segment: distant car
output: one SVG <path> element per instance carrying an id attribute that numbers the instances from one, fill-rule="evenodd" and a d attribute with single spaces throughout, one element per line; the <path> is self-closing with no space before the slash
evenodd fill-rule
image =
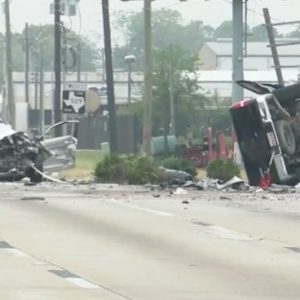
<path id="1" fill-rule="evenodd" d="M 42 174 L 39 172 L 48 171 L 56 171 L 74 167 L 75 163 L 75 155 L 77 144 L 77 134 L 79 125 L 79 121 L 66 121 L 55 124 L 47 130 L 44 136 L 40 137 L 30 138 L 26 133 L 13 130 L 11 126 L 0 120 L 0 180 L 13 181 L 18 181 L 25 177 L 29 177 L 32 182 L 42 182 Z M 49 134 L 58 126 L 72 126 L 73 132 L 71 135 L 66 135 L 59 137 L 49 137 Z"/>
<path id="2" fill-rule="evenodd" d="M 248 81 L 239 81 L 237 84 L 257 94 L 257 98 L 248 98 L 236 103 L 231 106 L 230 111 L 238 141 L 239 146 L 248 178 L 250 184 L 256 186 L 270 184 L 271 182 L 279 184 L 294 184 L 300 181 L 300 84 L 294 84 L 286 87 L 278 85 L 264 84 Z"/>

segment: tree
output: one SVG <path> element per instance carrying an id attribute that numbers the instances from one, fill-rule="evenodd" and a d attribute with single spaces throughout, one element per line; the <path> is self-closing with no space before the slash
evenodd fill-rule
<path id="1" fill-rule="evenodd" d="M 31 54 L 31 69 L 34 70 L 38 58 L 37 55 L 40 43 L 43 45 L 45 69 L 45 71 L 53 71 L 54 47 L 54 32 L 53 25 L 48 25 L 39 26 L 33 25 L 29 26 L 29 30 Z M 71 31 L 67 31 L 65 40 L 67 44 L 71 45 L 75 50 L 79 40 L 81 44 L 81 65 L 83 71 L 95 71 L 95 59 L 96 53 L 89 40 L 82 36 L 80 36 Z M 24 72 L 24 66 L 25 31 L 21 33 L 12 33 L 12 42 L 13 70 L 19 72 Z M 4 79 L 3 74 L 3 68 L 0 68 L 0 83 L 2 83 Z M 4 37 L 2 33 L 0 33 L 0 41 L 1 45 L 4 45 L 3 41 Z M 3 57 L 3 47 L 0 47 L 0 57 Z"/>
<path id="2" fill-rule="evenodd" d="M 215 39 L 221 38 L 225 38 L 232 39 L 233 30 L 232 27 L 232 21 L 230 20 L 226 20 L 228 21 L 225 21 L 219 26 L 215 29 L 214 36 Z M 245 24 L 246 26 L 245 22 L 243 26 L 244 28 L 244 32 L 245 30 L 248 34 L 250 32 L 250 28 L 247 23 L 246 30 L 245 29 Z"/>
<path id="3" fill-rule="evenodd" d="M 300 24 L 295 30 L 289 33 L 288 32 L 286 36 L 292 38 L 300 38 Z"/>
<path id="4" fill-rule="evenodd" d="M 267 33 L 266 28 L 263 23 L 259 25 L 255 26 L 250 30 L 251 32 L 248 38 L 249 41 L 262 42 L 268 42 L 268 37 Z M 273 28 L 275 37 L 279 37 L 281 36 L 278 32 L 276 28 Z"/>
<path id="5" fill-rule="evenodd" d="M 187 127 L 190 123 L 195 134 L 199 134 L 199 130 L 198 126 L 199 122 L 198 114 L 203 108 L 207 98 L 201 93 L 201 88 L 197 82 L 195 66 L 196 57 L 189 54 L 180 46 L 172 46 L 167 49 L 157 50 L 155 54 L 155 63 L 153 79 L 153 130 L 155 135 L 161 135 L 161 129 L 168 134 L 170 127 L 170 76 L 173 76 L 174 88 L 175 119 L 177 120 L 176 131 L 176 135 L 185 135 Z"/>
<path id="6" fill-rule="evenodd" d="M 153 37 L 153 49 L 166 49 L 172 44 L 180 44 L 189 54 L 196 54 L 200 49 L 206 38 L 211 39 L 213 28 L 209 26 L 204 26 L 202 22 L 192 22 L 186 25 L 183 22 L 182 16 L 178 11 L 167 9 L 153 11 L 152 21 Z M 134 67 L 140 71 L 143 67 L 144 32 L 143 19 L 143 15 L 142 11 L 137 13 L 120 13 L 115 16 L 116 29 L 121 32 L 123 37 L 122 42 L 116 48 L 114 52 L 114 57 L 115 67 L 121 68 L 125 68 L 124 56 L 128 54 L 136 55 L 137 61 Z"/>
<path id="7" fill-rule="evenodd" d="M 231 20 L 229 21 L 230 20 L 222 22 L 220 26 L 216 28 L 214 36 L 216 39 L 219 38 L 232 38 L 232 22 Z"/>
<path id="8" fill-rule="evenodd" d="M 266 29 L 264 25 L 262 24 L 255 26 L 251 29 L 251 33 L 248 38 L 249 41 L 266 42 L 268 41 L 268 38 Z"/>
<path id="9" fill-rule="evenodd" d="M 39 26 L 33 25 L 29 26 L 29 33 L 31 46 L 31 50 L 38 49 L 40 44 L 43 44 L 44 54 L 45 70 L 49 71 L 53 69 L 53 65 L 54 41 L 54 29 L 53 25 L 47 25 Z M 81 61 L 82 71 L 95 71 L 95 56 L 96 54 L 94 49 L 90 42 L 84 37 L 79 35 L 74 32 L 67 29 L 62 28 L 62 51 L 64 54 L 64 47 L 69 46 L 74 50 L 72 51 L 77 51 L 78 41 L 81 45 Z M 24 31 L 20 42 L 22 46 L 24 39 Z M 15 66 L 20 68 L 20 64 Z"/>

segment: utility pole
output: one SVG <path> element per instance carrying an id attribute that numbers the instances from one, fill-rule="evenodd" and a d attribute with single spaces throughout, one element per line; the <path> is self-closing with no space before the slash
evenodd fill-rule
<path id="1" fill-rule="evenodd" d="M 54 103 L 54 122 L 57 123 L 61 121 L 62 120 L 61 109 L 61 27 L 60 29 L 61 23 L 60 0 L 55 0 L 54 7 L 54 12 L 55 30 L 54 34 L 55 44 L 54 66 L 55 78 L 55 82 Z M 59 136 L 62 134 L 62 130 L 61 126 L 57 126 L 55 129 L 55 136 Z"/>
<path id="2" fill-rule="evenodd" d="M 115 103 L 114 86 L 113 69 L 112 60 L 111 37 L 110 25 L 109 10 L 109 0 L 102 0 L 103 21 L 104 35 L 105 56 L 106 66 L 107 95 L 108 100 L 109 122 L 110 149 L 111 153 L 117 153 L 118 149 L 117 138 L 117 129 L 116 118 Z"/>
<path id="3" fill-rule="evenodd" d="M 77 50 L 77 82 L 81 82 L 81 43 L 80 39 L 78 39 Z"/>
<path id="4" fill-rule="evenodd" d="M 151 10 L 151 0 L 144 0 L 144 53 L 145 57 L 144 66 L 144 101 L 143 124 L 143 136 L 144 150 L 147 155 L 151 155 L 152 153 L 151 145 L 152 131 L 152 33 Z"/>
<path id="5" fill-rule="evenodd" d="M 173 63 L 173 49 L 171 44 L 170 49 L 170 56 L 171 64 L 170 62 L 169 81 L 169 85 L 170 103 L 170 126 L 171 126 L 170 130 L 170 134 L 175 135 L 176 133 L 176 125 L 175 114 L 174 95 L 174 90 Z"/>
<path id="6" fill-rule="evenodd" d="M 44 53 L 43 46 L 44 45 L 40 44 L 40 52 L 39 50 L 40 56 L 39 55 L 40 60 L 39 77 L 40 86 L 39 103 L 39 118 L 40 130 L 40 134 L 43 135 L 44 131 L 44 89 Z"/>
<path id="7" fill-rule="evenodd" d="M 29 50 L 30 46 L 29 39 L 29 32 L 28 23 L 26 23 L 25 28 L 25 100 L 28 105 L 29 101 Z"/>
<path id="8" fill-rule="evenodd" d="M 131 104 L 131 65 L 129 62 L 128 67 L 128 104 Z"/>
<path id="9" fill-rule="evenodd" d="M 5 40 L 5 36 L 3 36 L 2 44 L 3 48 L 2 66 L 3 70 L 3 79 L 1 91 L 2 97 L 2 111 L 3 117 L 5 120 L 6 115 L 7 97 L 7 83 L 6 66 L 6 53 L 5 48 L 6 50 Z"/>
<path id="10" fill-rule="evenodd" d="M 233 66 L 232 81 L 232 99 L 233 103 L 237 102 L 242 100 L 244 96 L 243 89 L 242 87 L 238 86 L 235 82 L 239 80 L 243 80 L 244 76 L 243 75 L 243 43 L 244 37 L 243 14 L 243 0 L 232 0 L 232 17 L 233 39 L 233 49 L 232 62 Z"/>
<path id="11" fill-rule="evenodd" d="M 16 124 L 15 121 L 15 101 L 14 97 L 13 76 L 13 68 L 12 55 L 11 40 L 10 19 L 10 15 L 9 0 L 5 0 L 5 16 L 6 38 L 6 64 L 7 86 L 7 91 L 8 111 L 9 121 L 14 129 Z"/>
<path id="12" fill-rule="evenodd" d="M 39 90 L 39 50 L 37 45 L 35 45 L 34 54 L 35 65 L 34 66 L 34 109 L 37 110 L 38 108 Z"/>
<path id="13" fill-rule="evenodd" d="M 266 28 L 270 45 L 271 50 L 274 64 L 275 71 L 277 76 L 278 83 L 283 86 L 284 86 L 284 81 L 282 71 L 278 54 L 277 47 L 275 40 L 273 27 L 270 16 L 269 11 L 267 8 L 264 8 L 263 10 L 265 21 Z"/>

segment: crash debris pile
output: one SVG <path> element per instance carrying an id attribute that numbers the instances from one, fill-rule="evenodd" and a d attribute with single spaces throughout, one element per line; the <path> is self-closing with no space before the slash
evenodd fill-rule
<path id="1" fill-rule="evenodd" d="M 183 171 L 179 171 L 168 169 L 161 168 L 165 173 L 165 177 L 167 181 L 161 184 L 160 188 L 163 189 L 167 188 L 174 191 L 174 194 L 181 195 L 187 194 L 187 190 L 208 191 L 242 192 L 259 193 L 264 191 L 272 193 L 283 193 L 281 194 L 300 192 L 300 183 L 294 187 L 294 186 L 272 184 L 265 189 L 258 187 L 250 186 L 246 181 L 242 179 L 237 176 L 233 176 L 230 180 L 226 181 L 222 181 L 218 179 L 207 178 L 199 180 L 195 180 L 191 175 Z"/>
<path id="2" fill-rule="evenodd" d="M 0 180 L 19 180 L 24 177 L 27 176 L 33 179 L 33 173 L 30 166 L 35 162 L 38 155 L 41 149 L 40 145 L 29 138 L 25 133 L 21 132 L 14 132 L 13 134 L 6 136 L 2 137 L 0 141 Z"/>

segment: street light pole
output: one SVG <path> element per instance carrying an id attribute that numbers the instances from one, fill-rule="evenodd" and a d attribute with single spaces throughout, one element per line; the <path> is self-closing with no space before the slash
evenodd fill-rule
<path id="1" fill-rule="evenodd" d="M 131 65 L 129 62 L 128 67 L 128 104 L 132 103 L 131 102 Z"/>
<path id="2" fill-rule="evenodd" d="M 136 60 L 134 55 L 126 55 L 124 59 L 128 66 L 128 104 L 132 103 L 131 102 L 131 78 L 132 66 L 132 62 L 133 64 Z"/>

